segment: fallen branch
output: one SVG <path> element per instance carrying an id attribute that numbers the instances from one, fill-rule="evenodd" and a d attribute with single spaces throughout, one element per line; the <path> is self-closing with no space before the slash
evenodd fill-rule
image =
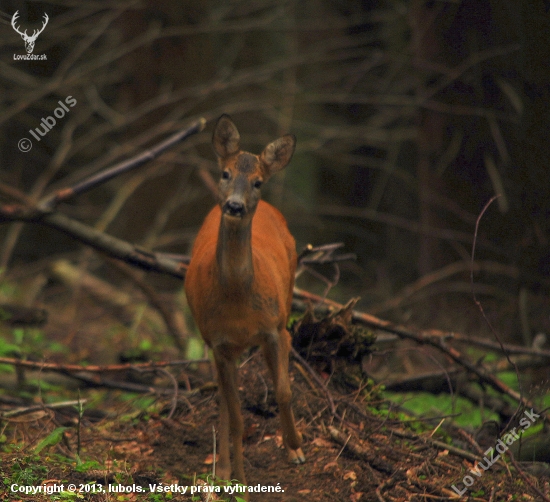
<path id="1" fill-rule="evenodd" d="M 0 209 L 0 223 L 21 221 L 21 222 L 42 224 L 60 231 L 82 242 L 99 251 L 145 270 L 158 272 L 170 275 L 183 280 L 187 264 L 166 257 L 163 253 L 156 253 L 118 238 L 108 235 L 82 223 L 57 212 L 51 213 L 43 213 L 35 209 L 29 209 L 19 205 L 2 205 Z"/>
<path id="2" fill-rule="evenodd" d="M 206 122 L 205 118 L 200 118 L 184 130 L 176 133 L 156 146 L 129 159 L 121 162 L 112 167 L 108 168 L 81 181 L 72 186 L 59 190 L 53 194 L 46 197 L 37 204 L 37 208 L 42 211 L 51 211 L 60 203 L 95 187 L 121 174 L 136 168 L 156 158 L 171 147 L 204 129 Z"/>
<path id="3" fill-rule="evenodd" d="M 185 366 L 195 363 L 209 362 L 209 359 L 149 362 L 145 363 L 131 363 L 99 366 L 95 365 L 82 366 L 73 364 L 64 364 L 30 361 L 1 357 L 0 364 L 8 364 L 16 367 L 44 372 L 48 371 L 60 373 L 80 381 L 91 387 L 103 387 L 139 393 L 152 393 L 160 395 L 173 395 L 170 417 L 174 413 L 178 395 L 188 396 L 201 391 L 206 387 L 210 388 L 210 384 L 191 391 L 179 391 L 176 379 L 168 372 L 164 368 L 171 366 Z M 109 379 L 104 377 L 101 373 L 128 371 L 130 370 L 137 371 L 141 373 L 150 371 L 165 375 L 172 380 L 172 389 Z"/>
<path id="4" fill-rule="evenodd" d="M 162 388 L 144 384 L 140 384 L 132 382 L 120 381 L 105 378 L 99 375 L 89 376 L 84 374 L 72 373 L 68 375 L 84 383 L 90 387 L 101 387 L 126 391 L 126 392 L 130 392 L 146 394 L 154 394 L 166 396 L 172 396 L 172 408 L 169 416 L 171 417 L 175 409 L 177 402 L 177 396 L 180 391 L 173 388 Z M 180 393 L 186 396 L 189 396 L 201 391 L 199 388 L 191 391 L 184 391 Z"/>
<path id="5" fill-rule="evenodd" d="M 169 274 L 178 278 L 183 278 L 186 265 L 180 262 L 167 258 L 159 253 L 154 253 L 148 250 L 103 233 L 91 227 L 53 211 L 58 203 L 84 192 L 121 174 L 136 168 L 157 157 L 169 148 L 204 129 L 206 122 L 204 118 L 200 118 L 186 129 L 175 134 L 154 147 L 136 156 L 89 177 L 72 186 L 60 190 L 44 198 L 34 206 L 32 199 L 16 190 L 2 185 L 0 189 L 17 200 L 18 204 L 0 206 L 0 223 L 11 222 L 21 222 L 42 224 L 58 230 L 108 255 L 147 270 L 153 270 Z"/>
<path id="6" fill-rule="evenodd" d="M 548 421 L 550 417 L 538 411 L 531 401 L 525 398 L 491 374 L 484 368 L 468 361 L 461 353 L 447 344 L 447 340 L 452 339 L 455 334 L 436 330 L 416 332 L 394 324 L 371 315 L 354 310 L 352 314 L 352 320 L 369 327 L 395 334 L 403 339 L 412 340 L 419 344 L 431 346 L 442 352 L 469 372 L 477 376 L 480 382 L 487 384 L 500 393 L 506 394 L 517 402 L 528 408 L 532 408 L 540 415 L 544 415 Z M 345 308 L 342 304 L 321 297 L 295 287 L 294 292 L 294 298 L 328 306 L 338 309 Z"/>
<path id="7" fill-rule="evenodd" d="M 84 366 L 76 364 L 62 364 L 23 360 L 14 358 L 0 357 L 0 364 L 6 364 L 28 369 L 43 371 L 51 371 L 69 374 L 76 372 L 80 372 L 97 373 L 126 371 L 134 369 L 144 369 L 163 368 L 173 366 L 187 366 L 191 364 L 209 362 L 209 359 L 184 360 L 170 361 L 164 361 L 141 363 L 131 363 L 107 365 L 90 365 Z"/>
<path id="8" fill-rule="evenodd" d="M 550 350 L 539 348 L 526 347 L 508 344 L 502 344 L 483 339 L 477 338 L 465 337 L 459 334 L 454 334 L 453 340 L 459 343 L 477 346 L 482 348 L 486 348 L 499 353 L 507 353 L 511 355 L 528 355 L 534 357 L 533 362 L 535 358 L 550 358 Z"/>
<path id="9" fill-rule="evenodd" d="M 0 418 L 7 419 L 26 414 L 47 409 L 51 410 L 71 407 L 75 407 L 82 403 L 83 404 L 87 402 L 86 398 L 80 400 L 76 400 L 54 403 L 46 404 L 42 404 L 25 407 L 21 407 L 8 411 L 0 413 Z"/>
<path id="10" fill-rule="evenodd" d="M 330 435 L 333 440 L 341 445 L 348 450 L 354 455 L 359 458 L 366 461 L 372 467 L 381 472 L 388 474 L 392 474 L 395 468 L 389 463 L 384 460 L 372 450 L 363 447 L 352 440 L 342 432 L 336 428 L 331 426 L 329 430 Z"/>

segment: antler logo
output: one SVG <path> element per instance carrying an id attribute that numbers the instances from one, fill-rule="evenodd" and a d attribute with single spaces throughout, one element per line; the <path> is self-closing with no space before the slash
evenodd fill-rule
<path id="1" fill-rule="evenodd" d="M 33 50 L 34 50 L 35 42 L 39 34 L 43 31 L 47 24 L 49 20 L 48 15 L 44 12 L 44 20 L 42 28 L 39 30 L 35 30 L 31 36 L 27 35 L 27 29 L 25 32 L 21 32 L 16 25 L 16 20 L 18 16 L 18 11 L 16 11 L 12 18 L 11 24 L 14 30 L 21 35 L 25 43 L 25 48 L 28 54 L 32 54 Z"/>

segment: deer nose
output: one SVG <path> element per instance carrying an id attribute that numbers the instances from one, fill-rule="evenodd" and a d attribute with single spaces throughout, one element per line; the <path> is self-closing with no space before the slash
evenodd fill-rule
<path id="1" fill-rule="evenodd" d="M 223 209 L 224 213 L 229 214 L 227 215 L 242 217 L 245 212 L 245 207 L 243 203 L 233 200 L 229 200 L 224 204 Z"/>

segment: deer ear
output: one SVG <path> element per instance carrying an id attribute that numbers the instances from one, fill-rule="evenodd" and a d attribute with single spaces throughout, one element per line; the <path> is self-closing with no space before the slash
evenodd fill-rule
<path id="1" fill-rule="evenodd" d="M 223 159 L 239 151 L 240 134 L 228 114 L 223 114 L 218 120 L 215 127 L 212 140 L 213 146 L 217 156 Z"/>
<path id="2" fill-rule="evenodd" d="M 260 158 L 266 168 L 267 174 L 271 175 L 283 169 L 290 161 L 295 150 L 296 140 L 295 136 L 288 134 L 274 141 L 267 145 L 262 153 L 261 152 Z"/>

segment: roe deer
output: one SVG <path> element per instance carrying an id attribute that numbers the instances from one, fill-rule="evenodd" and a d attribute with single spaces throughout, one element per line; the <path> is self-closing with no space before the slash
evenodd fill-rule
<path id="1" fill-rule="evenodd" d="M 242 449 L 243 421 L 240 408 L 236 360 L 245 349 L 257 345 L 261 346 L 268 367 L 272 377 L 281 420 L 283 440 L 290 460 L 295 463 L 306 462 L 301 447 L 302 437 L 296 428 L 291 405 L 291 392 L 288 368 L 291 339 L 286 327 L 290 313 L 297 257 L 294 240 L 289 231 L 283 215 L 274 207 L 260 199 L 260 187 L 270 176 L 286 167 L 294 153 L 296 137 L 288 134 L 268 144 L 259 156 L 240 150 L 240 134 L 229 116 L 223 114 L 216 124 L 212 141 L 222 173 L 219 185 L 219 203 L 208 214 L 196 238 L 185 280 L 185 290 L 191 311 L 206 344 L 212 349 L 217 370 L 220 404 L 219 453 L 218 474 L 221 479 L 230 479 L 231 474 L 242 483 L 246 484 Z M 233 444 L 233 471 L 231 471 L 229 435 Z"/>

